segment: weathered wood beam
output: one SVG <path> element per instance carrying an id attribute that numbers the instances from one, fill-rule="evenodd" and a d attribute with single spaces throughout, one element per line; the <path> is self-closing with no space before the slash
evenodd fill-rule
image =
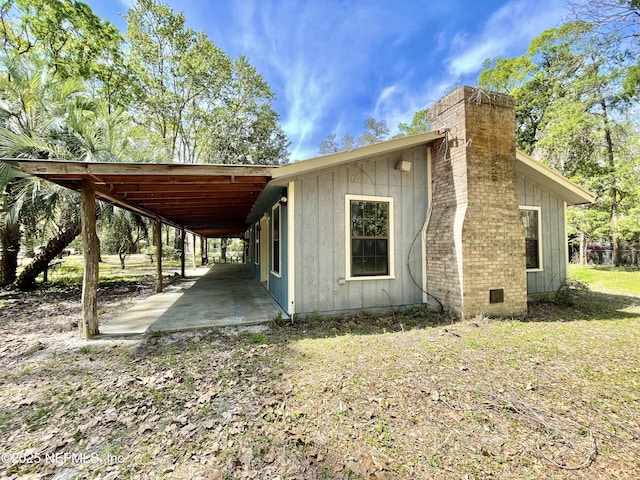
<path id="1" fill-rule="evenodd" d="M 190 199 L 208 199 L 217 193 L 211 191 L 194 192 L 192 191 L 184 191 L 182 192 L 174 192 L 169 195 L 164 194 L 163 192 L 142 192 L 128 193 L 126 199 L 129 200 L 162 200 L 166 199 L 169 200 L 173 199 L 178 200 L 183 198 Z M 228 197 L 228 193 L 223 192 L 218 194 L 219 199 Z M 259 195 L 260 191 L 256 191 L 256 195 Z"/>
<path id="2" fill-rule="evenodd" d="M 201 263 L 203 266 L 208 264 L 208 240 L 205 236 L 200 236 L 201 248 Z"/>
<path id="3" fill-rule="evenodd" d="M 156 184 L 160 183 L 185 185 L 200 184 L 208 185 L 213 187 L 227 185 L 234 183 L 239 185 L 242 184 L 257 185 L 264 184 L 265 180 L 265 176 L 244 176 L 232 177 L 220 175 L 181 175 L 177 174 L 167 175 L 153 175 L 149 174 L 137 175 L 128 175 L 117 174 L 113 175 L 92 175 L 97 182 L 107 184 L 111 183 L 118 184 Z M 58 175 L 52 174 L 48 177 L 52 179 L 71 180 L 85 177 L 85 175 L 77 174 L 75 175 L 63 174 Z"/>
<path id="4" fill-rule="evenodd" d="M 245 198 L 241 197 L 232 197 L 228 195 L 225 197 L 221 196 L 217 198 L 177 198 L 169 197 L 165 200 L 157 198 L 128 198 L 128 200 L 135 200 L 143 207 L 149 209 L 164 206 L 174 207 L 178 206 L 182 206 L 206 208 L 218 208 L 227 206 L 244 205 L 254 206 L 257 196 L 258 195 Z"/>
<path id="5" fill-rule="evenodd" d="M 160 181 L 156 183 L 139 184 L 119 183 L 114 183 L 110 193 L 119 194 L 127 193 L 134 196 L 138 192 L 144 193 L 165 192 L 237 192 L 251 192 L 255 191 L 259 193 L 263 189 L 266 182 L 262 183 L 240 184 L 208 185 L 203 183 L 186 185 L 180 184 L 168 184 Z M 102 186 L 105 190 L 109 190 L 106 186 Z"/>
<path id="6" fill-rule="evenodd" d="M 87 339 L 99 333 L 99 329 L 97 309 L 97 294 L 99 275 L 99 244 L 96 229 L 96 199 L 94 186 L 90 181 L 84 181 L 81 192 L 81 216 L 83 251 L 84 263 L 82 297 L 82 318 L 80 328 L 82 336 Z"/>
<path id="7" fill-rule="evenodd" d="M 99 186 L 95 188 L 97 196 L 106 201 L 115 205 L 142 215 L 148 218 L 156 218 L 157 213 L 146 209 L 140 206 L 128 201 L 124 198 L 119 197 L 109 192 L 107 188 L 103 186 Z M 166 218 L 162 220 L 169 225 L 173 225 L 175 224 Z"/>
<path id="8" fill-rule="evenodd" d="M 222 213 L 228 213 L 224 208 L 238 208 L 242 207 L 251 209 L 255 202 L 224 202 L 219 205 L 210 203 L 198 204 L 188 202 L 184 205 L 174 203 L 164 204 L 159 203 L 148 207 L 163 213 L 174 212 L 188 213 L 196 209 L 201 213 L 207 213 L 210 215 L 216 216 L 222 209 Z"/>
<path id="9" fill-rule="evenodd" d="M 180 244 L 181 250 L 181 278 L 185 278 L 185 237 L 186 233 L 184 227 L 182 227 L 181 230 Z"/>
<path id="10" fill-rule="evenodd" d="M 156 216 L 155 220 L 154 239 L 156 246 L 156 293 L 161 293 L 163 289 L 163 282 L 162 259 L 162 222 L 160 218 Z"/>
<path id="11" fill-rule="evenodd" d="M 222 176 L 271 176 L 274 167 L 270 166 L 244 165 L 168 164 L 91 162 L 75 162 L 56 160 L 24 159 L 1 159 L 5 162 L 17 166 L 26 172 L 36 175 L 52 174 L 57 175 L 63 174 L 78 175 L 97 175 L 101 176 L 108 175 L 118 176 L 127 175 L 182 175 L 187 176 L 191 175 Z"/>
<path id="12" fill-rule="evenodd" d="M 197 268 L 196 259 L 196 237 L 195 233 L 192 233 L 193 250 L 192 261 L 192 266 L 194 270 Z"/>

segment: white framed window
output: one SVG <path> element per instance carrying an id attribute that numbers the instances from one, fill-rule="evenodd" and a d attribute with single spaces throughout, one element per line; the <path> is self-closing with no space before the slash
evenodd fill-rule
<path id="1" fill-rule="evenodd" d="M 542 239 L 540 207 L 534 206 L 520 206 L 521 218 L 525 233 L 526 271 L 543 271 L 542 252 Z"/>
<path id="2" fill-rule="evenodd" d="M 393 198 L 389 197 L 354 195 L 345 195 L 346 241 L 346 280 L 363 280 L 387 278 L 394 278 Z"/>
<path id="3" fill-rule="evenodd" d="M 271 240 L 272 266 L 271 273 L 279 277 L 281 269 L 281 208 L 280 204 L 277 204 L 272 207 L 271 222 L 272 242 Z"/>

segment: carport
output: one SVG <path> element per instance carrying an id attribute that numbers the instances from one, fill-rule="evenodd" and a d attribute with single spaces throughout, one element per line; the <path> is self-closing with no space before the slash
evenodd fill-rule
<path id="1" fill-rule="evenodd" d="M 136 302 L 134 306 L 100 327 L 100 333 L 115 336 L 215 327 L 242 326 L 264 323 L 279 317 L 283 318 L 287 316 L 283 309 L 244 265 L 237 263 L 217 264 L 210 268 L 199 268 L 197 274 L 172 284 L 162 292 Z"/>
<path id="2" fill-rule="evenodd" d="M 161 224 L 167 224 L 181 231 L 182 247 L 181 261 L 183 278 L 185 270 L 184 241 L 187 231 L 202 238 L 219 237 L 240 237 L 247 229 L 246 219 L 271 177 L 273 166 L 255 166 L 184 164 L 106 163 L 23 159 L 2 159 L 24 172 L 53 182 L 81 193 L 82 236 L 84 259 L 81 332 L 86 339 L 98 334 L 97 295 L 99 264 L 99 248 L 96 230 L 96 198 L 105 201 L 155 220 L 154 242 L 159 250 L 156 256 L 156 292 L 162 292 Z"/>

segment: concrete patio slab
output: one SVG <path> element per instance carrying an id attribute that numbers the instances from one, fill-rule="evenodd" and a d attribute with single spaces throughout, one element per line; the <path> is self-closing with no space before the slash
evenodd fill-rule
<path id="1" fill-rule="evenodd" d="M 153 295 L 139 302 L 133 307 L 100 327 L 100 333 L 113 336 L 141 334 L 156 331 L 174 331 L 197 328 L 249 325 L 264 323 L 280 315 L 287 319 L 286 314 L 280 306 L 243 264 L 217 264 L 207 268 L 203 268 L 191 272 L 187 278 L 178 280 L 162 293 Z"/>

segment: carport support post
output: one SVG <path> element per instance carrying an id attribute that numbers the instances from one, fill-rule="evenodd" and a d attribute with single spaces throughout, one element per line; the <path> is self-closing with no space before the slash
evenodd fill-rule
<path id="1" fill-rule="evenodd" d="M 161 293 L 163 289 L 163 283 L 162 260 L 162 223 L 160 218 L 156 217 L 155 222 L 155 228 L 154 233 L 156 248 L 156 293 Z"/>
<path id="2" fill-rule="evenodd" d="M 185 237 L 186 233 L 184 227 L 182 227 L 181 230 L 181 239 L 180 241 L 181 245 L 180 244 L 181 250 L 181 278 L 185 278 Z"/>
<path id="3" fill-rule="evenodd" d="M 193 254 L 192 257 L 192 265 L 194 270 L 195 270 L 197 266 L 196 261 L 196 236 L 194 232 L 192 235 Z"/>
<path id="4" fill-rule="evenodd" d="M 200 242 L 200 262 L 201 266 L 203 266 L 207 264 L 207 262 L 205 258 L 206 253 L 206 248 L 205 239 L 203 236 L 199 236 Z"/>
<path id="5" fill-rule="evenodd" d="M 80 328 L 82 336 L 87 339 L 99 333 L 97 309 L 97 293 L 99 274 L 99 245 L 96 230 L 96 204 L 95 189 L 92 183 L 84 181 L 81 192 L 81 216 L 83 251 L 84 263 L 82 297 L 82 318 Z"/>

